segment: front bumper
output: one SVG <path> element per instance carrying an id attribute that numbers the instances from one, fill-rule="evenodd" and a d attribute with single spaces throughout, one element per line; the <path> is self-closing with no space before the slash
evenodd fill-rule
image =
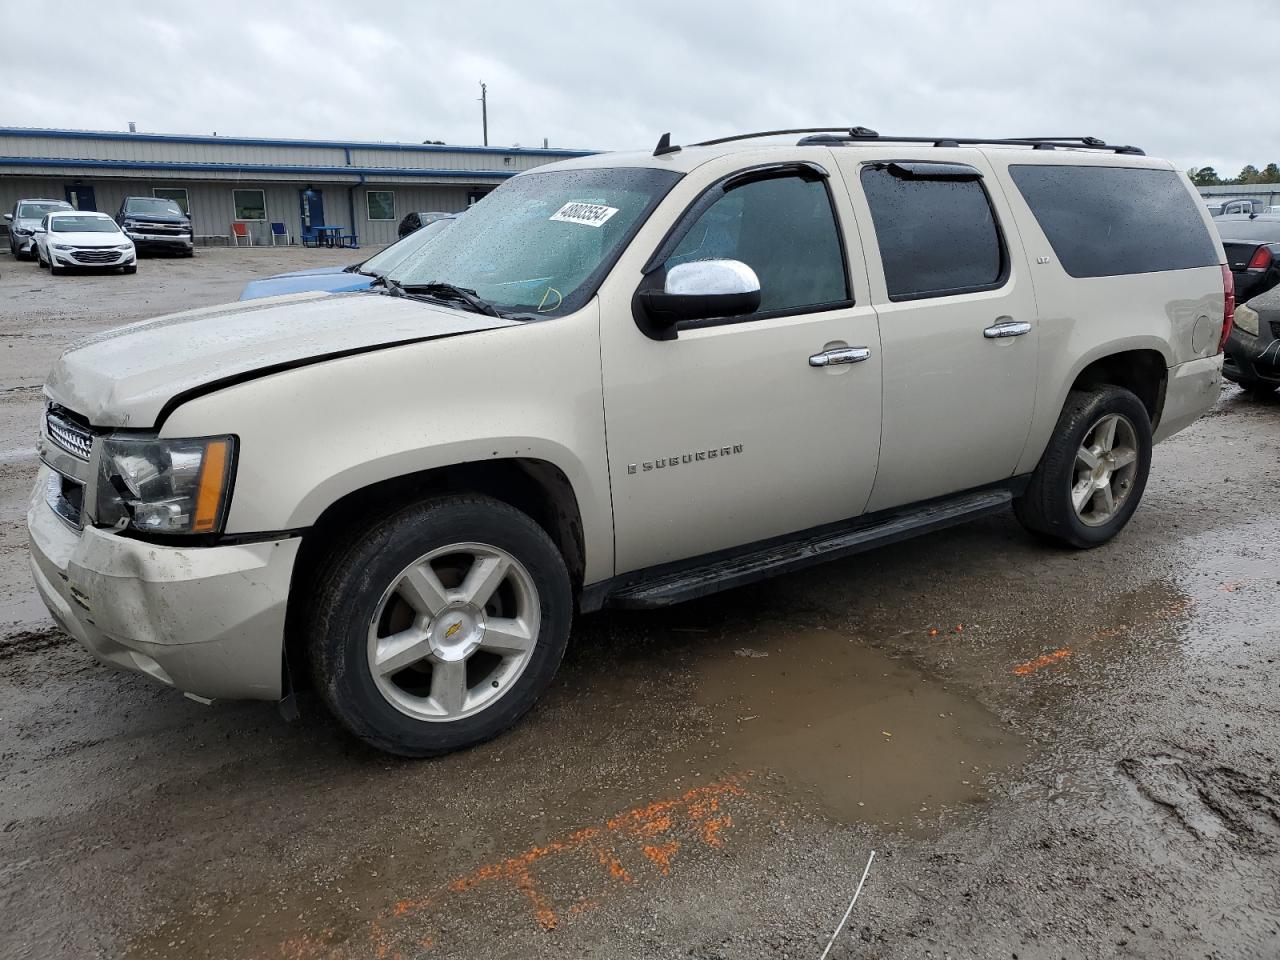
<path id="1" fill-rule="evenodd" d="M 1210 409 L 1219 398 L 1221 392 L 1223 357 L 1219 354 L 1178 364 L 1169 369 L 1164 403 L 1159 422 L 1154 434 L 1154 442 L 1160 442 L 1187 427 Z"/>
<path id="2" fill-rule="evenodd" d="M 150 234 L 143 232 L 135 232 L 125 231 L 125 233 L 138 249 L 156 249 L 184 251 L 192 250 L 194 246 L 192 235 L 188 234 L 177 235 L 167 234 Z"/>
<path id="3" fill-rule="evenodd" d="M 58 624 L 104 663 L 145 675 L 190 694 L 205 698 L 280 700 L 282 693 L 282 662 L 286 603 L 300 537 L 240 545 L 186 548 L 154 545 L 95 528 L 75 529 L 58 517 L 44 500 L 50 469 L 42 464 L 28 509 L 31 563 L 38 592 Z"/>
<path id="4" fill-rule="evenodd" d="M 1263 326 L 1264 336 L 1254 336 L 1234 328 L 1225 347 L 1224 377 L 1238 383 L 1263 383 L 1280 386 L 1280 338 L 1274 338 L 1264 335 L 1269 332 L 1269 327 Z"/>
<path id="5" fill-rule="evenodd" d="M 110 251 L 113 256 L 108 259 L 104 253 L 71 250 L 67 251 L 57 250 L 50 246 L 49 255 L 53 262 L 60 266 L 83 268 L 106 268 L 130 265 L 136 263 L 136 255 L 134 250 L 122 251 Z"/>
<path id="6" fill-rule="evenodd" d="M 21 234 L 13 231 L 11 243 L 13 247 L 19 254 L 24 255 L 31 254 L 34 250 L 34 237 L 30 234 Z"/>

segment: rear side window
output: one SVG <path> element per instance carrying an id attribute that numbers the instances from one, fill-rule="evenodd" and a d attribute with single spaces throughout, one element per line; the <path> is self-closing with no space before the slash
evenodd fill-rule
<path id="1" fill-rule="evenodd" d="M 913 177 L 905 164 L 879 164 L 863 168 L 861 181 L 872 215 L 891 302 L 985 290 L 1001 285 L 1006 271 L 1003 242 L 986 192 L 978 175 L 951 178 Z M 916 171 L 927 170 L 928 164 L 911 164 Z"/>
<path id="2" fill-rule="evenodd" d="M 1137 274 L 1218 265 L 1218 253 L 1195 202 L 1174 171 L 1073 165 L 1017 165 L 1009 166 L 1011 177 L 1026 201 L 1067 274 L 1080 278 Z"/>

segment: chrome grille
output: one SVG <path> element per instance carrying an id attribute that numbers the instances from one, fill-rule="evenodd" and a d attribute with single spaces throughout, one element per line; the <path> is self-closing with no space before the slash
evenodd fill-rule
<path id="1" fill-rule="evenodd" d="M 76 249 L 72 251 L 72 257 L 79 262 L 89 264 L 96 264 L 113 262 L 119 258 L 120 252 L 113 249 L 87 248 L 89 249 Z"/>
<path id="2" fill-rule="evenodd" d="M 185 236 L 188 232 L 188 228 L 180 225 L 169 223 L 157 223 L 138 220 L 134 221 L 136 232 L 159 235 Z"/>
<path id="3" fill-rule="evenodd" d="M 89 461 L 91 453 L 93 436 L 89 429 L 78 423 L 51 407 L 46 414 L 46 430 L 51 440 L 62 449 L 80 459 Z"/>

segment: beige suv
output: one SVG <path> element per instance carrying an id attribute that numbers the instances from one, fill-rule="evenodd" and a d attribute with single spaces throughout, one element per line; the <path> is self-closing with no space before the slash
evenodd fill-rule
<path id="1" fill-rule="evenodd" d="M 1097 142 L 890 139 L 856 127 L 783 142 L 747 139 L 576 159 L 517 175 L 367 293 L 292 295 L 177 314 L 111 331 L 69 348 L 49 376 L 40 475 L 28 512 L 35 582 L 57 621 L 103 661 L 151 676 L 196 698 L 261 698 L 293 710 L 294 690 L 308 683 L 353 733 L 384 750 L 419 757 L 471 744 L 500 732 L 528 709 L 557 672 L 574 615 L 608 607 L 659 607 L 1008 508 L 1037 536 L 1072 548 L 1099 546 L 1121 531 L 1142 498 L 1154 443 L 1189 425 L 1216 400 L 1233 297 L 1221 247 L 1188 180 L 1169 163 Z"/>

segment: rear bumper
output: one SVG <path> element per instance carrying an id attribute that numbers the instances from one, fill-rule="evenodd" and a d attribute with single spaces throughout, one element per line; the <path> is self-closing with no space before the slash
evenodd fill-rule
<path id="1" fill-rule="evenodd" d="M 202 698 L 279 700 L 282 694 L 282 658 L 286 604 L 299 538 L 223 547 L 179 548 L 149 544 L 95 528 L 73 529 L 55 515 L 42 496 L 50 470 L 42 465 L 28 511 L 32 571 L 38 591 L 57 623 L 103 663 L 142 674 Z"/>
<path id="2" fill-rule="evenodd" d="M 1280 386 L 1280 339 L 1275 339 L 1251 335 L 1238 330 L 1233 330 L 1225 347 L 1224 377 L 1238 383 L 1261 382 Z"/>
<path id="3" fill-rule="evenodd" d="M 1165 400 L 1159 423 L 1154 434 L 1154 442 L 1160 442 L 1187 427 L 1211 408 L 1221 394 L 1223 358 L 1222 354 L 1178 364 L 1169 369 Z"/>

